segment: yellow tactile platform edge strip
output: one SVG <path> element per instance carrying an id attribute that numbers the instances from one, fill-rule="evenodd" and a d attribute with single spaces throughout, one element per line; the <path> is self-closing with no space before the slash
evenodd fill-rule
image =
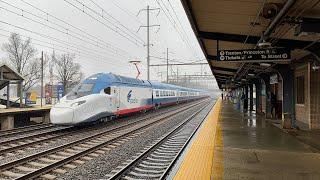
<path id="1" fill-rule="evenodd" d="M 179 168 L 179 169 L 174 178 L 176 180 L 188 180 L 192 179 L 197 180 L 204 180 L 213 179 L 212 174 L 212 170 L 216 168 L 213 167 L 214 149 L 217 129 L 217 125 L 221 108 L 221 99 L 218 99 L 216 103 L 207 117 L 203 125 L 200 129 L 199 132 L 192 143 L 185 156 Z"/>

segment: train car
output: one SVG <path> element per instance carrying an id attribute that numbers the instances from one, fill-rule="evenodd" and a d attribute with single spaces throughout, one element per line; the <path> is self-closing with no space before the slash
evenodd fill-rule
<path id="1" fill-rule="evenodd" d="M 181 87 L 173 85 L 155 82 L 151 82 L 127 77 L 117 75 L 110 73 L 99 73 L 89 77 L 75 87 L 56 104 L 52 108 L 50 112 L 50 119 L 52 124 L 69 125 L 74 125 L 92 122 L 109 117 L 121 116 L 133 113 L 146 111 L 153 108 L 157 108 L 164 106 L 176 104 L 205 96 L 203 91 Z"/>

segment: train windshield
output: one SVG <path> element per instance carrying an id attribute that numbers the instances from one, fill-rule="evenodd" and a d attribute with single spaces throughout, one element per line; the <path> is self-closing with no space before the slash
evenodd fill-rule
<path id="1" fill-rule="evenodd" d="M 75 87 L 71 90 L 72 91 L 68 93 L 66 97 L 68 99 L 66 100 L 71 100 L 75 99 L 88 95 L 92 94 L 92 91 L 94 84 L 90 83 L 84 83 L 80 84 Z"/>

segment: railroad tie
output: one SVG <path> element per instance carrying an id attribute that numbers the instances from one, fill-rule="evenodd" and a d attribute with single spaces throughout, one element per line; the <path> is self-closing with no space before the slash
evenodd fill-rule
<path id="1" fill-rule="evenodd" d="M 54 159 L 62 160 L 60 159 L 65 159 L 65 157 L 64 156 L 60 156 L 53 154 L 47 156 Z"/>
<path id="2" fill-rule="evenodd" d="M 77 150 L 76 151 L 73 147 L 73 149 L 66 149 L 65 151 L 70 153 L 75 154 L 81 151 Z"/>
<path id="3" fill-rule="evenodd" d="M 35 162 L 29 162 L 26 164 L 28 164 L 32 166 L 39 167 L 40 168 L 45 167 L 48 165 L 46 164 Z"/>
<path id="4" fill-rule="evenodd" d="M 65 174 L 67 171 L 63 169 L 59 168 L 58 169 L 54 169 L 53 172 L 59 174 Z"/>
<path id="5" fill-rule="evenodd" d="M 91 153 L 89 154 L 88 155 L 88 156 L 95 157 L 99 157 L 99 154 L 95 153 Z"/>
<path id="6" fill-rule="evenodd" d="M 72 162 L 79 165 L 81 165 L 85 163 L 85 162 L 80 160 L 76 160 Z"/>
<path id="7" fill-rule="evenodd" d="M 14 168 L 20 171 L 27 172 L 31 172 L 36 170 L 38 169 L 23 166 L 18 166 Z"/>
<path id="8" fill-rule="evenodd" d="M 75 149 L 82 151 L 87 149 L 87 148 L 76 146 L 72 148 Z"/>
<path id="9" fill-rule="evenodd" d="M 44 162 L 47 163 L 54 163 L 58 161 L 59 160 L 55 160 L 46 158 L 40 158 L 39 160 Z"/>
<path id="10" fill-rule="evenodd" d="M 73 154 L 74 153 L 69 153 L 61 151 L 62 152 L 58 152 L 55 154 L 58 154 L 62 156 L 69 157 L 67 156 L 72 156 Z"/>
<path id="11" fill-rule="evenodd" d="M 45 179 L 52 180 L 56 179 L 56 176 L 54 175 L 48 174 L 44 174 L 46 175 L 42 175 L 41 178 Z"/>
<path id="12" fill-rule="evenodd" d="M 93 159 L 93 158 L 86 156 L 79 158 L 82 159 L 86 161 L 89 161 Z"/>
<path id="13" fill-rule="evenodd" d="M 75 169 L 77 166 L 71 164 L 67 164 L 62 167 L 70 169 Z"/>
<path id="14" fill-rule="evenodd" d="M 5 171 L 1 173 L 4 174 L 2 175 L 13 178 L 17 178 L 23 176 L 24 174 L 12 172 L 13 171 Z"/>

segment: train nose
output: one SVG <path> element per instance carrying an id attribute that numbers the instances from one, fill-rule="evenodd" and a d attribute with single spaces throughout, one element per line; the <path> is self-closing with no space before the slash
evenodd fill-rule
<path id="1" fill-rule="evenodd" d="M 55 124 L 66 125 L 71 124 L 73 123 L 74 111 L 72 108 L 66 107 L 52 107 L 50 113 L 50 117 L 51 123 Z"/>

